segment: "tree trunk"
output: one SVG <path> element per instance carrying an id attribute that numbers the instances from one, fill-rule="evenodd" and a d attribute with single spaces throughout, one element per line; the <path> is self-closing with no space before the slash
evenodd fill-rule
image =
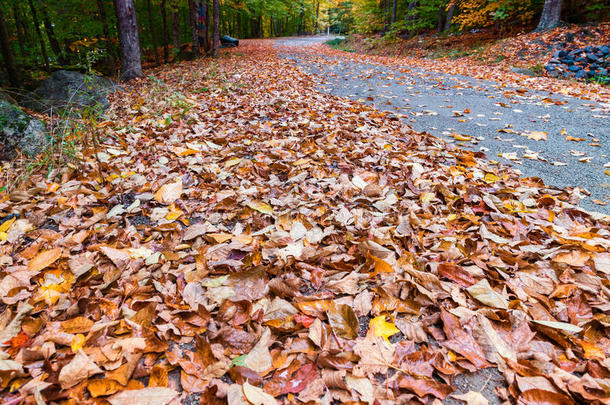
<path id="1" fill-rule="evenodd" d="M 407 21 L 412 21 L 414 18 L 413 14 L 413 10 L 416 6 L 416 1 L 410 1 L 408 4 L 408 10 L 407 17 Z"/>
<path id="2" fill-rule="evenodd" d="M 452 2 L 449 7 L 446 18 L 444 29 L 444 31 L 449 31 L 451 27 L 451 24 L 452 20 L 455 10 L 455 3 Z"/>
<path id="3" fill-rule="evenodd" d="M 300 12 L 298 30 L 298 35 L 302 35 L 303 22 L 304 14 L 304 5 L 303 1 L 301 1 L 300 6 Z"/>
<path id="4" fill-rule="evenodd" d="M 543 11 L 536 31 L 542 31 L 547 30 L 553 28 L 557 26 L 560 20 L 561 13 L 562 7 L 562 0 L 545 0 Z"/>
<path id="5" fill-rule="evenodd" d="M 444 7 L 442 4 L 441 7 L 439 9 L 437 23 L 437 30 L 439 34 L 443 32 L 444 23 L 443 16 Z"/>
<path id="6" fill-rule="evenodd" d="M 43 59 L 43 63 L 47 71 L 50 70 L 49 64 L 49 60 L 46 48 L 40 27 L 40 24 L 38 18 L 37 13 L 32 0 L 27 0 L 31 11 L 36 33 L 38 37 L 41 53 Z"/>
<path id="7" fill-rule="evenodd" d="M 180 48 L 180 25 L 179 12 L 177 9 L 173 9 L 171 14 L 172 22 L 172 43 L 175 48 L 178 49 Z"/>
<path id="8" fill-rule="evenodd" d="M 320 0 L 316 1 L 316 13 L 314 29 L 314 34 L 317 34 L 318 30 L 319 18 L 320 4 Z"/>
<path id="9" fill-rule="evenodd" d="M 24 44 L 25 34 L 23 28 L 23 23 L 20 16 L 19 8 L 16 2 L 12 7 L 13 15 L 17 31 L 18 42 L 21 55 L 25 55 L 26 51 L 25 50 L 25 42 Z"/>
<path id="10" fill-rule="evenodd" d="M 59 64 L 65 64 L 66 62 L 63 52 L 57 39 L 54 31 L 53 24 L 51 23 L 49 15 L 47 11 L 48 5 L 44 2 L 39 1 L 38 4 L 40 5 L 43 21 L 51 49 L 58 59 Z"/>
<path id="11" fill-rule="evenodd" d="M 133 0 L 114 0 L 117 18 L 117 23 L 119 34 L 121 53 L 121 66 L 120 79 L 123 81 L 128 81 L 134 78 L 142 76 L 141 58 L 138 29 L 135 9 Z"/>
<path id="12" fill-rule="evenodd" d="M 199 37 L 198 33 L 197 24 L 198 6 L 194 0 L 188 0 L 189 8 L 190 22 L 192 42 L 192 51 L 194 56 L 199 56 Z"/>
<path id="13" fill-rule="evenodd" d="M 396 22 L 397 8 L 397 0 L 393 0 L 392 15 L 391 19 L 391 23 L 392 25 Z"/>
<path id="14" fill-rule="evenodd" d="M 217 57 L 219 52 L 220 42 L 220 9 L 219 0 L 213 0 L 213 33 L 212 56 Z"/>
<path id="15" fill-rule="evenodd" d="M 160 60 L 158 50 L 158 45 L 155 26 L 153 18 L 151 0 L 147 0 L 147 14 L 149 27 L 153 49 L 153 53 L 156 65 L 160 65 Z"/>
<path id="16" fill-rule="evenodd" d="M 19 88 L 21 84 L 20 73 L 17 67 L 12 48 L 10 44 L 8 31 L 4 14 L 0 6 L 0 45 L 5 66 L 11 86 L 15 88 Z"/>
<path id="17" fill-rule="evenodd" d="M 204 41 L 206 52 L 206 53 L 211 51 L 212 46 L 210 38 L 210 20 L 211 22 L 210 13 L 211 9 L 210 5 L 209 0 L 202 0 L 204 1 L 205 9 L 205 22 Z"/>
<path id="18" fill-rule="evenodd" d="M 100 20 L 102 24 L 103 30 L 103 35 L 106 42 L 106 48 L 108 53 L 112 58 L 116 58 L 115 48 L 111 40 L 110 35 L 110 31 L 108 21 L 104 4 L 104 0 L 97 0 L 98 12 Z"/>
<path id="19" fill-rule="evenodd" d="M 167 11 L 166 0 L 161 1 L 162 25 L 162 37 L 163 51 L 164 63 L 168 64 L 169 55 L 168 42 L 168 32 Z"/>

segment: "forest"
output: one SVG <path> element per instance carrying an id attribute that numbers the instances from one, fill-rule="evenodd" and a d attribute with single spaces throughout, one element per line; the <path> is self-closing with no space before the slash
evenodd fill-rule
<path id="1" fill-rule="evenodd" d="M 609 17 L 610 7 L 604 0 L 425 0 L 355 0 L 348 1 L 328 0 L 224 0 L 208 1 L 186 0 L 138 0 L 133 2 L 143 63 L 157 65 L 180 58 L 187 59 L 202 54 L 214 54 L 214 20 L 218 21 L 219 35 L 228 35 L 238 38 L 254 38 L 277 37 L 331 32 L 336 34 L 357 33 L 381 33 L 387 36 L 411 37 L 419 33 L 433 31 L 446 34 L 489 27 L 512 32 L 534 28 L 545 29 L 556 25 L 561 20 L 568 23 L 579 23 L 605 20 Z M 81 0 L 3 0 L 0 6 L 0 31 L 4 69 L 0 81 L 16 88 L 32 83 L 59 68 L 112 75 L 117 73 L 119 50 L 117 12 L 112 0 L 85 1 Z M 219 10 L 216 20 L 214 13 L 215 5 Z"/>

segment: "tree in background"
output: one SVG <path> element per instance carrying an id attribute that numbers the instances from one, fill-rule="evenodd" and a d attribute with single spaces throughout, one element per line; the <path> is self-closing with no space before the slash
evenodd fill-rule
<path id="1" fill-rule="evenodd" d="M 537 27 L 537 31 L 546 30 L 557 26 L 560 20 L 561 13 L 563 2 L 562 0 L 545 0 L 544 6 L 540 20 L 540 21 Z"/>
<path id="2" fill-rule="evenodd" d="M 213 33 L 212 56 L 217 58 L 218 54 L 220 45 L 220 7 L 219 0 L 213 0 Z"/>
<path id="3" fill-rule="evenodd" d="M 1 7 L 0 9 L 0 46 L 4 62 L 8 75 L 9 80 L 12 87 L 17 88 L 21 86 L 21 81 L 20 76 L 10 44 L 8 31 L 4 14 Z"/>
<path id="4" fill-rule="evenodd" d="M 136 13 L 133 0 L 114 0 L 117 18 L 117 24 L 118 28 L 121 53 L 121 70 L 120 77 L 122 81 L 128 81 L 134 78 L 142 76 L 140 48 L 139 38 Z"/>

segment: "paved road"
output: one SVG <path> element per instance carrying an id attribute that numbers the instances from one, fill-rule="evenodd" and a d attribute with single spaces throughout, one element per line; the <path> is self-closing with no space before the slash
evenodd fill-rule
<path id="1" fill-rule="evenodd" d="M 281 55 L 292 60 L 316 78 L 322 91 L 335 95 L 364 101 L 380 109 L 392 111 L 410 123 L 415 130 L 428 132 L 468 149 L 484 151 L 489 159 L 510 163 L 525 176 L 541 177 L 546 184 L 563 188 L 578 187 L 590 196 L 583 195 L 580 206 L 588 210 L 610 214 L 610 178 L 604 166 L 610 164 L 610 106 L 559 94 L 504 87 L 497 83 L 464 76 L 445 74 L 398 64 L 391 67 L 380 64 L 349 61 L 342 58 L 324 56 L 310 57 L 293 49 L 327 41 L 326 37 L 310 37 L 278 40 L 276 44 L 281 50 Z M 528 138 L 537 136 L 539 132 L 546 132 L 548 141 L 538 141 Z M 567 136 L 585 140 L 579 141 L 566 140 Z M 593 200 L 608 202 L 604 207 Z"/>

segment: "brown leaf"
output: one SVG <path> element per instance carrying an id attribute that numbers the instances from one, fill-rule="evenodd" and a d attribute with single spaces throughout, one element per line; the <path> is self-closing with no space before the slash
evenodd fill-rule
<path id="1" fill-rule="evenodd" d="M 81 350 L 79 350 L 71 362 L 66 365 L 61 369 L 58 380 L 64 390 L 65 389 L 70 388 L 84 380 L 96 374 L 104 372 Z"/>
<path id="2" fill-rule="evenodd" d="M 28 271 L 38 272 L 44 269 L 52 264 L 61 257 L 62 251 L 61 247 L 49 250 L 43 251 L 37 254 L 28 264 Z"/>
<path id="3" fill-rule="evenodd" d="M 398 383 L 401 388 L 405 388 L 415 393 L 420 397 L 423 397 L 427 395 L 431 395 L 442 400 L 443 400 L 455 390 L 448 385 L 441 383 L 431 379 L 421 379 L 412 377 L 407 375 L 402 375 L 399 380 Z"/>
<path id="4" fill-rule="evenodd" d="M 108 398 L 108 402 L 112 405 L 131 405 L 135 404 L 142 405 L 168 405 L 172 400 L 178 396 L 178 393 L 171 388 L 154 387 L 152 388 L 146 388 L 135 390 L 128 390 L 120 392 Z"/>
<path id="5" fill-rule="evenodd" d="M 332 301 L 327 311 L 329 323 L 333 329 L 337 336 L 349 339 L 355 339 L 358 335 L 358 320 L 353 310 L 350 306 L 345 304 L 337 305 Z"/>
<path id="6" fill-rule="evenodd" d="M 179 199 L 183 191 L 182 179 L 178 179 L 178 181 L 172 183 L 168 183 L 159 188 L 159 189 L 154 195 L 154 199 L 158 202 L 167 205 L 174 203 L 178 199 Z"/>

